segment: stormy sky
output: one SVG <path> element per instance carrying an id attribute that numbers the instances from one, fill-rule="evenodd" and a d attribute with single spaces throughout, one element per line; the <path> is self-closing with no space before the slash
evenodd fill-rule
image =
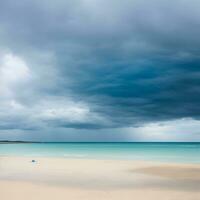
<path id="1" fill-rule="evenodd" d="M 22 0 L 18 1 L 0 0 L 0 139 L 17 140 L 50 141 L 200 141 L 200 18 L 200 0 L 176 0 L 172 1 L 164 0 L 122 0 Z"/>

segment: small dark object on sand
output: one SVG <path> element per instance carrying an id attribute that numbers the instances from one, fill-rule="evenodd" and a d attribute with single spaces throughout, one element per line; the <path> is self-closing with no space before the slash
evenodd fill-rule
<path id="1" fill-rule="evenodd" d="M 37 162 L 34 160 L 32 160 L 32 163 Z"/>

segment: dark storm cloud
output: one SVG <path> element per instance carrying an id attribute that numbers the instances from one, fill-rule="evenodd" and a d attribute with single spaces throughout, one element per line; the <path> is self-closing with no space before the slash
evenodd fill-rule
<path id="1" fill-rule="evenodd" d="M 82 102 L 86 107 L 77 107 L 82 114 L 82 118 L 70 121 L 67 112 L 69 106 L 58 112 L 53 110 L 60 110 L 56 104 L 57 100 L 47 108 L 39 119 L 43 123 L 39 127 L 47 126 L 83 129 L 95 129 L 134 126 L 139 126 L 147 122 L 155 122 L 190 117 L 199 119 L 200 113 L 200 42 L 199 38 L 200 32 L 200 3 L 194 0 L 190 1 L 175 1 L 171 2 L 164 0 L 138 1 L 94 1 L 87 0 L 77 1 L 33 1 L 29 0 L 17 1 L 1 0 L 0 5 L 0 36 L 1 52 L 9 51 L 25 60 L 31 71 L 38 77 L 32 80 L 25 92 L 21 90 L 15 96 L 16 100 L 33 109 L 26 111 L 32 123 L 30 127 L 37 126 L 37 119 L 30 117 L 39 111 L 37 105 L 44 99 L 60 98 L 64 99 L 69 97 L 75 102 Z M 16 124 L 16 120 L 11 120 L 10 127 Z M 5 125 L 1 125 L 0 129 L 6 129 Z M 20 123 L 15 127 L 20 129 Z M 6 120 L 1 115 L 2 121 Z M 21 123 L 22 128 L 25 123 Z"/>

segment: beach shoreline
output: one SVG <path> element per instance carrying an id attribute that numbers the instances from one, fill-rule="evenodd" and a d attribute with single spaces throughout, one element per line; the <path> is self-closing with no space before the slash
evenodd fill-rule
<path id="1" fill-rule="evenodd" d="M 200 195 L 200 165 L 196 164 L 165 163 L 150 161 L 117 160 L 75 159 L 38 157 L 6 156 L 0 156 L 0 191 L 2 200 L 35 199 L 55 199 L 55 195 L 59 196 L 59 199 L 64 199 L 68 198 L 73 199 L 132 199 L 135 197 L 140 200 L 152 199 L 158 199 L 160 198 L 170 200 L 180 199 L 185 200 L 198 200 Z"/>

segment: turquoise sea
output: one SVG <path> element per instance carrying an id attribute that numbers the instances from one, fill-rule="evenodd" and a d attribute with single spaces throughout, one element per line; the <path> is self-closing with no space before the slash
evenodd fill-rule
<path id="1" fill-rule="evenodd" d="M 113 159 L 136 160 L 159 161 L 166 162 L 196 163 L 200 163 L 200 143 L 193 143 L 189 142 L 185 143 L 160 143 L 156 142 L 148 143 L 138 143 L 133 143 L 26 143 L 0 144 L 0 156 L 28 156 L 35 157 L 42 156 L 55 157 L 74 158 L 85 159 L 83 158 L 104 159 Z"/>

